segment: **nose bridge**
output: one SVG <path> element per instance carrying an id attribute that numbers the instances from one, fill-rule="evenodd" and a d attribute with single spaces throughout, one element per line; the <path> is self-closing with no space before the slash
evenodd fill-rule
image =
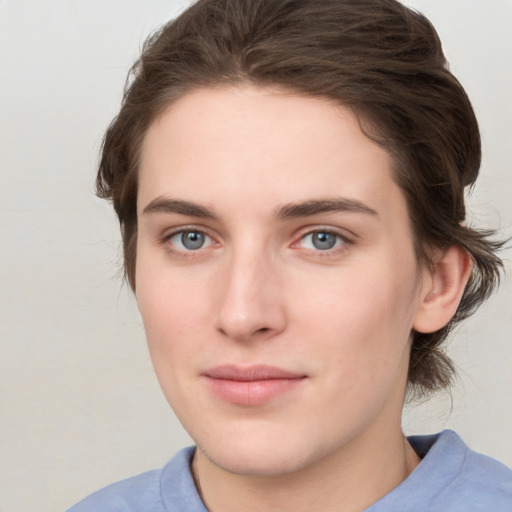
<path id="1" fill-rule="evenodd" d="M 279 279 L 276 259 L 269 252 L 264 244 L 248 240 L 232 247 L 229 257 L 226 259 L 220 287 L 221 292 L 218 305 L 218 316 L 217 321 L 219 330 L 230 337 L 241 340 L 263 335 L 270 336 L 281 331 L 285 325 L 285 314 L 283 297 L 279 288 Z"/>

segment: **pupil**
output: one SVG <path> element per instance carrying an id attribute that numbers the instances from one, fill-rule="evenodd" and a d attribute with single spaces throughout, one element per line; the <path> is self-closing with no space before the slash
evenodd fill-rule
<path id="1" fill-rule="evenodd" d="M 330 233 L 318 232 L 313 235 L 313 241 L 312 239 L 313 244 L 316 249 L 325 250 L 330 249 L 334 247 L 336 243 L 336 236 Z"/>
<path id="2" fill-rule="evenodd" d="M 183 246 L 190 250 L 194 250 L 198 249 L 202 247 L 204 243 L 204 235 L 201 233 L 193 231 L 187 231 L 182 234 L 181 238 L 182 240 Z"/>

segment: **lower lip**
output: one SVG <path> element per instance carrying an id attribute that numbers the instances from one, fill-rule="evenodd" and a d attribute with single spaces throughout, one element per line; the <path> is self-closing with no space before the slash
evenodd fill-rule
<path id="1" fill-rule="evenodd" d="M 213 378 L 207 377 L 208 383 L 210 388 L 214 394 L 223 400 L 233 404 L 248 406 L 260 405 L 270 401 L 279 396 L 294 389 L 304 380 L 303 378 L 283 379 L 270 379 L 250 381 L 243 381 Z"/>

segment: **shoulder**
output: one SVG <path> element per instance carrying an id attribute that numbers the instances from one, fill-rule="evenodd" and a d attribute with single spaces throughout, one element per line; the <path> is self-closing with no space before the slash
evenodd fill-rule
<path id="1" fill-rule="evenodd" d="M 471 450 L 467 449 L 465 460 L 458 477 L 454 482 L 453 487 L 454 493 L 464 493 L 470 497 L 475 510 L 511 511 L 512 509 L 512 470 L 496 460 Z"/>
<path id="2" fill-rule="evenodd" d="M 475 452 L 468 448 L 458 435 L 454 432 L 447 430 L 435 436 L 426 436 L 422 438 L 411 438 L 411 444 L 421 451 L 422 444 L 428 451 L 423 462 L 418 469 L 425 463 L 423 476 L 426 482 L 437 488 L 439 492 L 432 496 L 430 511 L 449 511 L 453 510 L 507 512 L 512 511 L 512 470 L 501 463 L 487 456 Z"/>
<path id="3" fill-rule="evenodd" d="M 498 512 L 512 512 L 512 471 L 498 461 L 470 450 L 458 435 L 454 431 L 446 430 L 439 434 L 409 437 L 409 441 L 422 460 L 413 473 L 396 488 L 368 509 L 367 512 Z"/>
<path id="4" fill-rule="evenodd" d="M 153 470 L 121 481 L 110 485 L 92 494 L 69 509 L 68 512 L 89 512 L 101 510 L 105 512 L 118 512 L 116 511 L 131 512 L 146 511 L 151 512 L 164 510 L 159 504 L 160 498 L 159 485 L 161 474 L 161 470 Z"/>
<path id="5" fill-rule="evenodd" d="M 92 494 L 69 509 L 67 512 L 125 512 L 166 512 L 170 509 L 166 506 L 171 505 L 173 510 L 196 503 L 196 508 L 186 508 L 192 512 L 203 512 L 202 504 L 198 495 L 190 473 L 189 464 L 194 448 L 190 447 L 178 452 L 168 464 L 162 468 L 146 472 L 110 485 Z"/>

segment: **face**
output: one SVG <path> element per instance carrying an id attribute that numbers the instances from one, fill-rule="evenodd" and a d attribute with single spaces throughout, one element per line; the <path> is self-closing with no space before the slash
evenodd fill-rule
<path id="1" fill-rule="evenodd" d="M 169 403 L 200 449 L 218 467 L 240 474 L 271 475 L 294 471 L 357 446 L 379 442 L 400 431 L 400 416 L 407 376 L 411 329 L 423 294 L 422 273 L 417 266 L 404 196 L 392 178 L 392 161 L 386 152 L 363 134 L 353 113 L 326 100 L 296 95 L 282 90 L 247 87 L 196 90 L 174 102 L 151 127 L 143 144 L 138 201 L 138 228 L 136 294 L 156 372 Z"/>

